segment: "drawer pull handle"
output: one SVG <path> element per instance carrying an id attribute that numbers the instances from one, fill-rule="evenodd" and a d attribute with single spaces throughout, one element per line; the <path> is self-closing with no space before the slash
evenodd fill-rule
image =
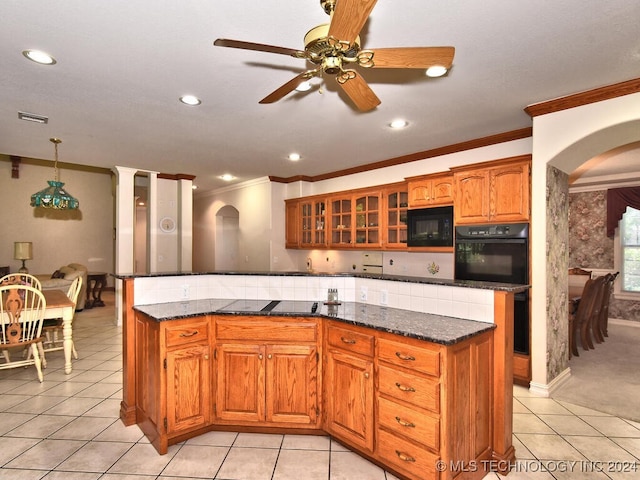
<path id="1" fill-rule="evenodd" d="M 406 462 L 415 462 L 415 458 L 409 455 L 398 450 L 395 451 L 395 452 L 400 459 Z"/>
<path id="2" fill-rule="evenodd" d="M 188 332 L 190 333 L 184 332 L 179 335 L 180 337 L 185 338 L 191 337 L 197 335 L 199 332 L 196 330 L 192 331 L 194 332 Z"/>
<path id="3" fill-rule="evenodd" d="M 414 388 L 410 386 L 403 385 L 397 382 L 395 384 L 398 389 L 405 392 L 415 392 L 415 388 Z"/>
<path id="4" fill-rule="evenodd" d="M 341 337 L 341 341 L 346 344 L 352 345 L 356 343 L 356 340 L 350 339 L 343 337 Z"/>
<path id="5" fill-rule="evenodd" d="M 401 426 L 412 428 L 415 428 L 415 424 L 414 423 L 405 421 L 400 418 L 401 417 L 396 416 L 395 419 Z"/>
<path id="6" fill-rule="evenodd" d="M 409 355 L 405 355 L 400 352 L 396 352 L 395 354 L 399 359 L 407 361 L 414 361 L 417 359 L 414 357 Z"/>

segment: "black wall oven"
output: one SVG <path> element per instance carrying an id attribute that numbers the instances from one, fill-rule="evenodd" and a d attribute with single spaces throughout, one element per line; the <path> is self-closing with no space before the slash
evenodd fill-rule
<path id="1" fill-rule="evenodd" d="M 462 280 L 471 280 L 497 282 L 517 284 L 529 284 L 529 224 L 502 224 L 498 225 L 456 226 L 455 231 L 455 278 Z M 515 294 L 514 311 L 514 352 L 530 355 L 529 332 L 529 304 L 527 291 Z"/>

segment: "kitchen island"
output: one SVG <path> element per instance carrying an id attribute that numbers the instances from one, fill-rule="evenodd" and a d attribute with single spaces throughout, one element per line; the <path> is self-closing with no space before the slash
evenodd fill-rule
<path id="1" fill-rule="evenodd" d="M 528 287 L 520 285 L 488 284 L 381 276 L 289 275 L 291 274 L 242 274 L 253 285 L 255 278 L 284 277 L 283 282 L 307 283 L 308 295 L 298 290 L 294 298 L 196 298 L 192 300 L 142 303 L 147 296 L 134 291 L 159 285 L 151 279 L 161 276 L 115 275 L 123 281 L 124 319 L 124 379 L 121 418 L 127 426 L 137 422 L 159 452 L 165 453 L 168 446 L 210 430 L 329 434 L 355 451 L 404 478 L 480 478 L 490 469 L 506 473 L 515 456 L 511 441 L 512 421 L 512 305 L 514 293 Z M 479 321 L 428 313 L 429 285 L 439 287 L 441 297 L 462 292 L 461 298 L 491 297 L 492 321 Z M 413 294 L 425 297 L 418 311 L 352 301 L 356 291 L 363 291 L 363 281 L 371 294 L 378 284 L 397 292 L 391 281 L 411 285 Z M 230 283 L 229 273 L 160 275 L 181 287 L 198 277 L 198 293 L 209 296 L 211 283 Z M 327 306 L 317 293 L 337 278 L 346 286 L 341 303 Z M 273 290 L 256 296 L 274 296 Z"/>

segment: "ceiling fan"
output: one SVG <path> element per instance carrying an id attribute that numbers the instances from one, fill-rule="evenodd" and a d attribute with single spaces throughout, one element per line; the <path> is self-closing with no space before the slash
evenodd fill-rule
<path id="1" fill-rule="evenodd" d="M 442 75 L 451 67 L 455 51 L 455 47 L 421 47 L 387 48 L 368 50 L 361 49 L 359 34 L 378 0 L 320 0 L 321 6 L 330 17 L 330 23 L 316 26 L 304 36 L 304 51 L 276 46 L 226 39 L 216 39 L 213 45 L 287 55 L 297 58 L 305 59 L 318 66 L 314 69 L 304 71 L 262 99 L 259 103 L 263 104 L 274 103 L 290 93 L 305 81 L 324 74 L 334 75 L 338 84 L 359 110 L 364 111 L 372 110 L 381 102 L 360 74 L 349 66 L 354 65 L 366 68 L 402 68 L 425 69 L 441 67 Z"/>

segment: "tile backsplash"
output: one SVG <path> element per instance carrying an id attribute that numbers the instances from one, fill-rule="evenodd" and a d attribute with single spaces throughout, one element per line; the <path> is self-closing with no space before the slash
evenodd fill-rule
<path id="1" fill-rule="evenodd" d="M 212 298 L 231 299 L 299 300 L 326 301 L 329 288 L 337 289 L 339 301 L 366 303 L 400 309 L 493 323 L 494 295 L 492 290 L 448 286 L 340 276 L 239 275 L 202 275 L 167 276 L 136 278 L 134 304 L 140 305 Z"/>

